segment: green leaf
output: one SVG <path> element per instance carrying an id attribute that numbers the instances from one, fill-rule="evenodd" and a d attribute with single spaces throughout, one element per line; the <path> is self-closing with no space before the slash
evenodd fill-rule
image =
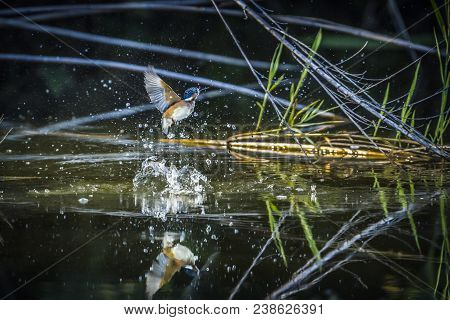
<path id="1" fill-rule="evenodd" d="M 380 112 L 381 115 L 384 115 L 385 111 L 385 110 L 389 96 L 390 87 L 390 83 L 388 83 L 386 87 L 382 104 Z M 381 119 L 382 118 L 378 119 L 377 124 L 376 124 L 374 129 L 373 136 L 374 138 L 377 134 L 377 132 L 381 123 Z"/>
<path id="2" fill-rule="evenodd" d="M 412 82 L 406 99 L 402 107 L 401 114 L 401 121 L 405 124 L 406 124 L 409 118 L 412 111 L 412 107 L 410 105 L 411 100 L 413 96 L 416 86 L 421 63 L 419 62 L 416 67 L 416 68 Z M 400 133 L 401 132 L 397 131 L 396 138 L 399 139 L 400 137 Z"/>
<path id="3" fill-rule="evenodd" d="M 320 261 L 321 259 L 320 253 L 318 249 L 311 229 L 308 223 L 308 221 L 304 212 L 304 211 L 299 208 L 298 204 L 295 204 L 296 213 L 299 218 L 300 222 L 301 225 L 310 249 L 314 257 L 317 261 Z"/>
<path id="4" fill-rule="evenodd" d="M 270 92 L 274 90 L 284 78 L 284 74 L 280 76 L 272 86 L 270 89 Z"/>
<path id="5" fill-rule="evenodd" d="M 444 20 L 440 11 L 439 8 L 434 0 L 430 0 L 431 3 L 433 8 L 433 12 L 434 12 L 439 26 L 443 35 L 445 36 L 447 33 Z M 448 0 L 444 0 L 446 1 Z"/>
<path id="6" fill-rule="evenodd" d="M 272 201 L 267 200 L 265 202 L 268 215 L 269 224 L 275 244 L 283 260 L 284 265 L 287 266 L 287 261 L 283 245 L 281 239 L 280 235 L 276 221 L 273 215 L 273 211 L 280 214 L 280 212 L 276 206 L 271 202 Z"/>

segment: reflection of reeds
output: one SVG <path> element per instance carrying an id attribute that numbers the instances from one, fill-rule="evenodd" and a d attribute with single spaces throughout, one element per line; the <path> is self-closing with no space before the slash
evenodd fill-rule
<path id="1" fill-rule="evenodd" d="M 382 188 L 378 180 L 377 175 L 372 168 L 372 174 L 374 178 L 374 182 L 373 187 L 374 188 L 378 191 L 379 196 L 379 200 L 385 216 L 389 215 L 388 214 L 387 202 L 386 195 L 384 189 L 385 188 Z"/>
<path id="2" fill-rule="evenodd" d="M 281 239 L 279 229 L 279 225 L 278 221 L 277 221 L 274 216 L 274 212 L 281 216 L 281 213 L 277 207 L 269 200 L 266 200 L 265 203 L 266 203 L 266 207 L 268 218 L 270 229 L 274 239 L 275 243 L 276 246 L 283 260 L 283 262 L 287 267 L 287 261 L 286 256 L 283 245 Z"/>
<path id="3" fill-rule="evenodd" d="M 446 221 L 446 214 L 445 209 L 447 201 L 447 194 L 444 192 L 442 192 L 439 198 L 440 218 L 442 234 L 443 238 L 439 258 L 439 264 L 436 281 L 435 289 L 434 293 L 436 294 L 440 285 L 441 277 L 443 277 L 442 299 L 450 299 L 450 283 L 449 279 L 450 267 L 449 261 L 450 257 L 450 248 L 448 236 L 448 231 Z"/>
<path id="4" fill-rule="evenodd" d="M 296 213 L 298 217 L 306 239 L 313 255 L 316 260 L 320 261 L 321 257 L 312 233 L 312 231 L 307 219 L 305 212 L 301 209 L 300 208 L 298 204 L 296 204 L 298 203 L 294 204 L 295 212 Z"/>
<path id="5" fill-rule="evenodd" d="M 325 277 L 331 273 L 342 268 L 347 264 L 352 261 L 354 255 L 367 245 L 369 241 L 396 225 L 397 223 L 406 218 L 406 210 L 402 210 L 391 213 L 386 217 L 372 224 L 355 234 L 349 231 L 364 220 L 364 218 L 354 219 L 356 215 L 342 226 L 338 232 L 324 245 L 320 251 L 321 255 L 321 260 L 310 260 L 298 270 L 295 273 L 291 280 L 287 282 L 270 294 L 268 298 L 275 299 L 286 298 L 300 291 L 305 290 L 318 283 Z M 414 208 L 414 212 L 417 212 L 419 208 Z"/>
<path id="6" fill-rule="evenodd" d="M 235 295 L 236 295 L 247 278 L 252 270 L 260 260 L 264 252 L 275 239 L 276 235 L 275 232 L 272 232 L 271 236 L 264 244 L 259 252 L 253 260 L 251 264 L 247 270 L 243 273 L 243 275 L 239 281 L 230 294 L 229 299 L 233 299 Z M 274 226 L 274 230 L 279 230 L 284 221 L 286 217 L 287 213 L 283 213 L 280 218 L 279 218 L 275 227 Z M 292 209 L 288 212 L 292 211 Z"/>
<path id="7" fill-rule="evenodd" d="M 410 224 L 411 230 L 414 236 L 415 242 L 420 253 L 421 249 L 418 236 L 417 229 L 414 219 L 409 209 L 409 205 L 405 194 L 404 189 L 400 180 L 397 180 L 396 189 L 399 203 L 402 205 L 403 210 L 405 210 L 407 214 L 408 220 Z M 411 198 L 412 200 L 414 196 L 412 193 Z"/>
<path id="8" fill-rule="evenodd" d="M 1 220 L 5 222 L 7 226 L 11 229 L 14 229 L 12 224 L 11 223 L 6 217 L 3 213 L 4 212 L 0 211 L 0 216 Z M 0 244 L 3 245 L 5 244 L 5 242 L 3 238 L 0 233 Z"/>
<path id="9" fill-rule="evenodd" d="M 450 243 L 448 234 L 447 217 L 448 195 L 445 189 L 442 189 L 439 198 L 439 215 L 441 230 L 442 241 L 440 250 L 439 259 L 439 264 L 436 277 L 436 281 L 434 291 L 435 296 L 437 296 L 438 290 L 441 286 L 441 299 L 450 299 L 450 281 L 449 277 L 450 271 Z M 444 177 L 442 173 L 438 181 L 438 186 L 442 188 Z"/>

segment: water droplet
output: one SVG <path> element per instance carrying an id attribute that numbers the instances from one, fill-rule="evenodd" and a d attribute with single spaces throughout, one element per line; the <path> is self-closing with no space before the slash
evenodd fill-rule
<path id="1" fill-rule="evenodd" d="M 90 201 L 86 198 L 81 198 L 77 201 L 81 204 L 86 204 Z"/>

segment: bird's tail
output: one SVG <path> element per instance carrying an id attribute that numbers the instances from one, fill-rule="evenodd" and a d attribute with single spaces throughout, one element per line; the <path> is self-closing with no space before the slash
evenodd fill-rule
<path id="1" fill-rule="evenodd" d="M 169 129 L 172 124 L 173 124 L 173 120 L 171 118 L 167 118 L 163 117 L 162 120 L 162 132 L 166 135 L 168 135 Z"/>

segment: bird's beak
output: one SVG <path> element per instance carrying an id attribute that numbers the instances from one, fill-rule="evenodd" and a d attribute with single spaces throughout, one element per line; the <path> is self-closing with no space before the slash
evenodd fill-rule
<path id="1" fill-rule="evenodd" d="M 197 274 L 198 276 L 200 273 L 200 269 L 195 265 L 194 264 L 193 269 Z"/>
<path id="2" fill-rule="evenodd" d="M 203 88 L 199 89 L 200 92 L 204 91 L 210 88 L 208 87 Z"/>

